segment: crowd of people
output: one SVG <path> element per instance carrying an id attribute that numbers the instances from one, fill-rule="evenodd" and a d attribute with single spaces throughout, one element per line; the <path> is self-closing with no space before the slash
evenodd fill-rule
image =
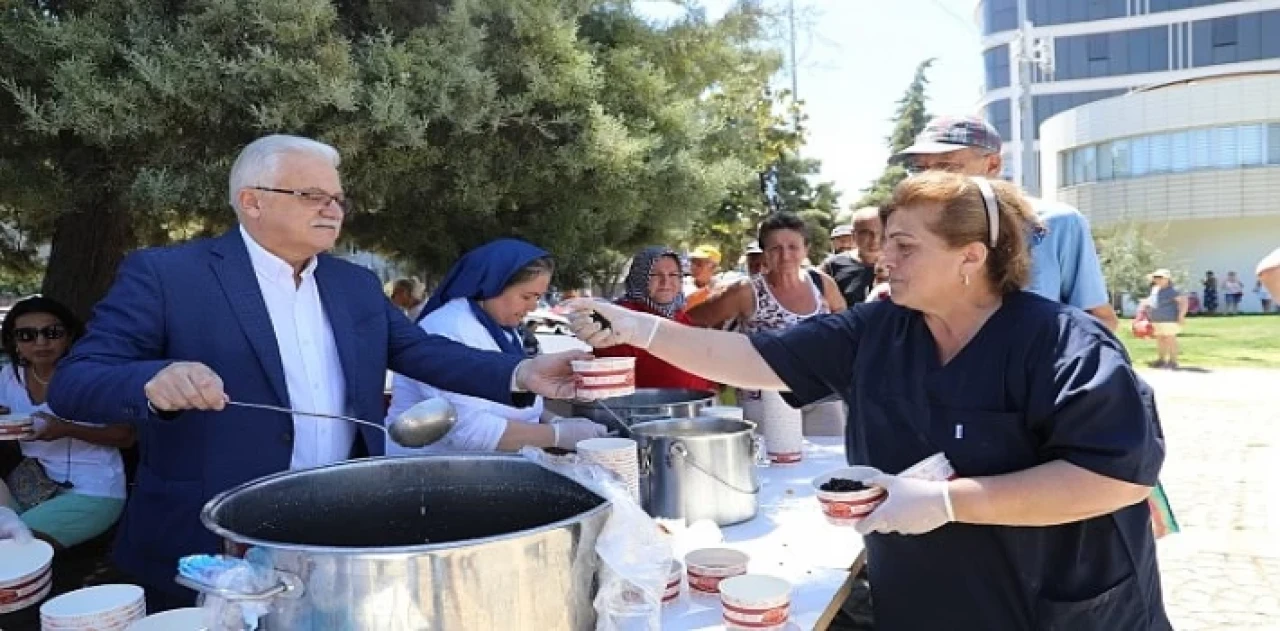
<path id="1" fill-rule="evenodd" d="M 899 159 L 911 173 L 884 207 L 860 209 L 831 233 L 834 252 L 818 265 L 808 265 L 810 235 L 804 221 L 785 211 L 766 218 L 745 250 L 745 276 L 726 282 L 719 248 L 707 244 L 692 251 L 688 271 L 677 249 L 658 245 L 636 252 L 617 302 L 573 298 L 568 304 L 572 330 L 602 357 L 635 357 L 638 388 L 734 389 L 745 411 L 766 397 L 802 410 L 806 434 L 843 436 L 849 463 L 877 467 L 888 499 L 863 522 L 878 626 L 885 629 L 978 628 L 1166 629 L 1149 505 L 1165 453 L 1153 395 L 1113 334 L 1117 324 L 1086 220 L 1070 206 L 1035 200 L 1001 180 L 1001 140 L 980 118 L 948 117 L 933 120 Z M 195 595 L 171 581 L 180 556 L 218 551 L 218 540 L 199 523 L 200 507 L 217 493 L 265 475 L 366 456 L 562 448 L 607 432 L 592 420 L 560 417 L 547 410 L 543 398 L 572 399 L 576 389 L 570 363 L 588 353 L 545 354 L 520 325 L 554 283 L 555 261 L 537 245 L 503 238 L 464 254 L 427 299 L 419 282 L 394 283 L 388 300 L 372 272 L 330 256 L 347 211 L 335 149 L 313 140 L 277 134 L 249 143 L 231 167 L 228 193 L 239 224 L 222 236 L 128 256 L 87 330 L 64 306 L 43 297 L 21 302 L 5 318 L 0 338 L 9 363 L 0 373 L 0 405 L 38 419 L 33 433 L 0 458 L 0 538 L 38 536 L 63 549 L 103 534 L 120 520 L 114 561 L 146 590 L 151 611 L 191 605 Z M 442 442 L 416 451 L 400 448 L 375 429 L 229 406 L 233 400 L 365 418 L 388 418 L 432 396 L 447 398 L 458 411 L 458 422 Z M 1165 270 L 1157 270 L 1151 298 L 1158 336 L 1174 338 L 1187 307 Z M 893 475 L 940 451 L 958 472 L 952 481 L 925 481 Z M 137 442 L 140 459 L 127 503 L 121 449 Z M 1279 249 L 1259 265 L 1260 286 L 1280 290 Z M 395 372 L 389 406 L 383 397 L 386 371 Z M 930 593 L 931 607 L 919 607 L 919 593 Z M 1161 359 L 1176 365 L 1176 346 Z"/>

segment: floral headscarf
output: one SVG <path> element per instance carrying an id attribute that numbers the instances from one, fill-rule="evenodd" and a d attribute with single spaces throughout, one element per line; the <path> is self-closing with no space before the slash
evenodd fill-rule
<path id="1" fill-rule="evenodd" d="M 625 285 L 623 300 L 640 303 L 652 311 L 668 319 L 673 317 L 685 306 L 685 298 L 682 291 L 678 292 L 674 300 L 665 304 L 656 303 L 649 295 L 649 276 L 655 262 L 662 257 L 670 257 L 676 262 L 678 267 L 682 269 L 679 255 L 671 249 L 659 246 L 654 246 L 645 249 L 636 254 L 632 261 Z"/>

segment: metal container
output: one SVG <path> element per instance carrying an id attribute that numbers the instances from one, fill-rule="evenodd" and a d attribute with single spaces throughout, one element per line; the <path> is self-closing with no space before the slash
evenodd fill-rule
<path id="1" fill-rule="evenodd" d="M 574 402 L 570 415 L 589 419 L 625 433 L 629 427 L 619 427 L 617 416 L 629 426 L 643 422 L 666 419 L 695 417 L 704 408 L 713 404 L 717 394 L 709 391 L 682 389 L 638 388 L 633 395 L 603 399 L 603 405 L 597 402 Z"/>
<path id="2" fill-rule="evenodd" d="M 231 593 L 179 577 L 179 582 L 198 591 L 235 600 L 270 600 L 271 609 L 260 629 L 398 630 L 549 629 L 578 631 L 595 628 L 593 601 L 598 560 L 593 546 L 610 513 L 610 503 L 580 485 L 522 458 L 474 455 L 367 459 L 265 477 L 219 495 L 206 504 L 201 515 L 204 525 L 227 542 L 228 553 L 240 556 L 249 546 L 265 551 L 280 580 L 277 586 L 258 594 Z"/>
<path id="3" fill-rule="evenodd" d="M 694 521 L 708 518 L 722 527 L 752 519 L 757 514 L 757 499 L 760 488 L 756 472 L 757 444 L 753 437 L 754 422 L 697 417 L 690 419 L 673 419 L 635 424 L 629 429 L 639 449 L 641 498 L 644 506 L 651 516 Z"/>

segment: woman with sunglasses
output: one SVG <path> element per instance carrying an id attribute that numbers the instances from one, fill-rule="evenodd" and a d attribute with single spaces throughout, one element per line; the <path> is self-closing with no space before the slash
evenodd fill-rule
<path id="1" fill-rule="evenodd" d="M 125 475 L 120 450 L 133 444 L 135 436 L 131 425 L 98 426 L 61 419 L 45 404 L 47 388 L 58 362 L 85 330 L 83 324 L 67 307 L 47 297 L 31 297 L 15 304 L 0 327 L 0 345 L 10 362 L 0 372 L 0 403 L 16 414 L 34 416 L 35 432 L 19 443 L 24 460 L 6 474 L 11 497 L 8 502 L 35 536 L 63 550 L 102 535 L 118 520 L 125 502 Z"/>

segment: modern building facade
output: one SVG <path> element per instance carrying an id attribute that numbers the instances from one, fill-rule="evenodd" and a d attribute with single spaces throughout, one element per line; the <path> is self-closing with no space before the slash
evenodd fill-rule
<path id="1" fill-rule="evenodd" d="M 1168 256 L 1167 267 L 1184 269 L 1196 280 L 1212 269 L 1221 283 L 1229 271 L 1236 271 L 1246 285 L 1242 311 L 1257 311 L 1260 307 L 1253 272 L 1257 261 L 1280 245 L 1280 72 L 1229 77 L 1214 77 L 1148 89 L 1084 105 L 1048 119 L 1039 130 L 1043 196 L 1072 204 L 1089 216 L 1095 230 L 1124 222 L 1142 226 Z"/>
<path id="2" fill-rule="evenodd" d="M 1037 67 L 1033 70 L 1031 90 L 1035 128 L 1054 115 L 1091 102 L 1124 94 L 1133 89 L 1196 78 L 1280 69 L 1280 0 L 1025 0 L 1033 39 L 1043 40 L 1052 52 L 1052 69 Z M 984 91 L 980 104 L 986 116 L 1006 140 L 1014 139 L 1015 64 L 1011 63 L 1011 49 L 1018 37 L 1018 0 L 980 0 L 976 13 L 981 28 L 985 71 Z M 1006 164 L 1011 164 L 1022 147 L 1015 141 L 1007 144 Z M 1033 174 L 1029 188 L 1036 190 L 1039 177 Z"/>
<path id="3" fill-rule="evenodd" d="M 1237 271 L 1246 284 L 1243 309 L 1258 310 L 1252 271 L 1258 259 L 1280 245 L 1280 35 L 1280 0 L 1026 0 L 1033 38 L 1044 38 L 1053 50 L 1053 73 L 1036 68 L 1031 85 L 1038 157 L 1035 189 L 1043 198 L 1060 200 L 1080 208 L 1098 230 L 1126 221 L 1147 228 L 1170 258 L 1167 266 L 1182 268 L 1196 280 L 1212 269 L 1221 282 L 1229 271 Z M 1015 137 L 1011 107 L 1014 95 L 1009 46 L 1017 37 L 1017 0 L 984 0 L 979 6 L 987 69 L 982 108 L 1005 139 Z M 1007 143 L 1006 165 L 1016 158 L 1020 145 Z"/>

